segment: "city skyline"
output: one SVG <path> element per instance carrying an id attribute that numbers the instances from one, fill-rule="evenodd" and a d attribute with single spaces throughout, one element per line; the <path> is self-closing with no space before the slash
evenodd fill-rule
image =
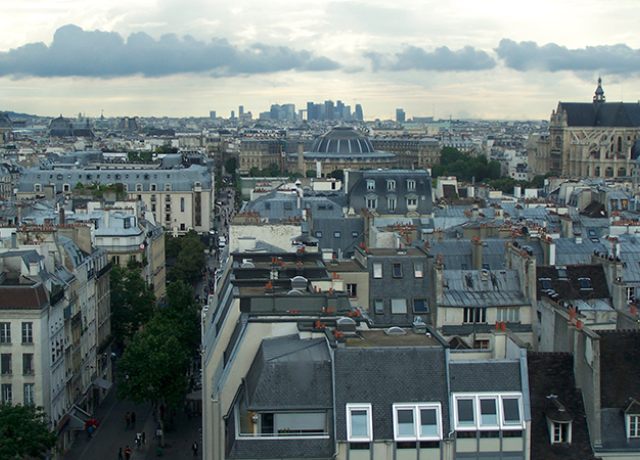
<path id="1" fill-rule="evenodd" d="M 296 110 L 304 109 L 307 101 L 341 100 L 347 105 L 362 104 L 365 119 L 395 119 L 395 108 L 403 107 L 407 117 L 506 119 L 547 119 L 559 101 L 590 101 L 599 75 L 608 100 L 639 101 L 640 41 L 632 32 L 640 6 L 621 1 L 606 2 L 544 1 L 531 10 L 505 1 L 475 2 L 460 0 L 443 4 L 427 1 L 398 6 L 378 1 L 265 1 L 216 2 L 215 6 L 201 0 L 145 0 L 132 4 L 117 0 L 108 3 L 91 0 L 26 0 L 8 5 L 0 22 L 0 96 L 3 110 L 51 116 L 73 116 L 79 112 L 91 117 L 134 115 L 143 116 L 207 116 L 211 109 L 226 119 L 241 104 L 256 117 L 273 104 L 296 104 Z"/>

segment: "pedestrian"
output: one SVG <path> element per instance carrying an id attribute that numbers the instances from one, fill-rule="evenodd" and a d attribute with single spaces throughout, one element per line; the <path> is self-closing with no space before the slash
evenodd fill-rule
<path id="1" fill-rule="evenodd" d="M 123 460 L 123 450 L 121 446 L 118 453 L 118 460 Z"/>
<path id="2" fill-rule="evenodd" d="M 142 439 L 142 444 L 145 444 L 146 442 L 146 435 L 144 431 L 142 433 L 141 441 Z"/>
<path id="3" fill-rule="evenodd" d="M 134 410 L 131 414 L 131 422 L 133 427 L 135 427 L 136 421 L 136 414 Z"/>
<path id="4" fill-rule="evenodd" d="M 127 412 L 125 417 L 126 419 L 126 427 L 129 428 L 131 421 L 131 414 L 128 412 Z"/>
<path id="5" fill-rule="evenodd" d="M 198 447 L 198 443 L 196 442 L 194 442 L 192 446 L 193 455 L 196 456 L 197 456 Z"/>
<path id="6" fill-rule="evenodd" d="M 134 441 L 137 448 L 138 446 L 138 449 L 141 445 L 141 434 L 142 433 L 138 432 L 135 437 L 135 439 Z"/>
<path id="7" fill-rule="evenodd" d="M 125 460 L 130 460 L 131 452 L 131 450 L 127 444 L 124 454 L 125 452 Z"/>

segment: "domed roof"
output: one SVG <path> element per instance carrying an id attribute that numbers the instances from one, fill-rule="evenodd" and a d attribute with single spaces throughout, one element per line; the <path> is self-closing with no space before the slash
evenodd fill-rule
<path id="1" fill-rule="evenodd" d="M 352 154 L 373 153 L 374 149 L 370 141 L 364 135 L 349 127 L 336 127 L 317 138 L 311 150 L 312 153 L 347 154 Z"/>

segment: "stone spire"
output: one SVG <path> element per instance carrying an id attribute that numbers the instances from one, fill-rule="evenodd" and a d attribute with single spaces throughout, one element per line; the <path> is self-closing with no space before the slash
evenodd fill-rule
<path id="1" fill-rule="evenodd" d="M 599 102 L 605 102 L 606 99 L 604 95 L 604 92 L 601 85 L 602 81 L 602 80 L 599 76 L 598 81 L 598 86 L 597 86 L 593 100 L 594 103 Z"/>

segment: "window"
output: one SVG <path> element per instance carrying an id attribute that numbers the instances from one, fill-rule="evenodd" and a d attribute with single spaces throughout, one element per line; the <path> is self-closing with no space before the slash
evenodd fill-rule
<path id="1" fill-rule="evenodd" d="M 520 310 L 519 308 L 497 308 L 497 322 L 519 322 L 520 320 L 519 314 Z"/>
<path id="2" fill-rule="evenodd" d="M 164 191 L 171 191 L 171 184 L 167 183 L 165 184 L 164 185 Z"/>
<path id="3" fill-rule="evenodd" d="M 141 192 L 142 190 L 142 184 L 136 184 L 136 192 Z"/>
<path id="4" fill-rule="evenodd" d="M 336 238 L 341 238 L 341 232 L 339 231 L 335 231 L 333 235 L 335 239 Z"/>
<path id="5" fill-rule="evenodd" d="M 640 438 L 640 415 L 627 415 L 628 423 L 628 438 Z"/>
<path id="6" fill-rule="evenodd" d="M 428 308 L 427 299 L 423 298 L 419 298 L 421 299 L 414 299 L 413 302 L 413 309 L 414 313 L 426 313 L 428 312 Z"/>
<path id="7" fill-rule="evenodd" d="M 374 313 L 377 314 L 384 314 L 384 306 L 383 299 L 375 299 L 374 302 Z"/>
<path id="8" fill-rule="evenodd" d="M 347 440 L 350 442 L 371 442 L 373 438 L 372 433 L 372 419 L 371 415 L 372 411 L 370 404 L 346 404 L 347 426 Z"/>
<path id="9" fill-rule="evenodd" d="M 416 262 L 418 263 L 414 263 L 414 277 L 417 278 L 423 278 L 424 274 L 423 269 L 423 263 L 421 262 Z"/>
<path id="10" fill-rule="evenodd" d="M 165 217 L 165 221 L 167 222 L 171 222 L 171 216 L 170 214 L 166 214 Z"/>
<path id="11" fill-rule="evenodd" d="M 32 383 L 28 384 L 24 384 L 23 389 L 23 397 L 24 405 L 32 405 L 35 403 L 34 400 L 34 385 L 35 384 Z"/>
<path id="12" fill-rule="evenodd" d="M 542 290 L 550 290 L 551 288 L 551 279 L 549 278 L 540 278 L 539 281 L 541 282 Z"/>
<path id="13" fill-rule="evenodd" d="M 407 180 L 407 190 L 411 190 L 409 191 L 415 190 L 416 185 L 415 180 Z"/>
<path id="14" fill-rule="evenodd" d="M 375 190 L 375 181 L 370 179 L 366 181 L 367 186 L 367 190 Z"/>
<path id="15" fill-rule="evenodd" d="M 1 354 L 0 357 L 0 373 L 3 375 L 8 375 L 12 374 L 12 355 L 10 354 Z"/>
<path id="16" fill-rule="evenodd" d="M 382 264 L 380 263 L 374 263 L 373 266 L 373 278 L 374 278 L 378 279 L 383 277 L 382 268 Z"/>
<path id="17" fill-rule="evenodd" d="M 387 180 L 387 190 L 395 190 L 396 188 L 396 181 L 394 180 Z"/>
<path id="18" fill-rule="evenodd" d="M 551 444 L 566 443 L 571 443 L 571 422 L 563 423 L 555 422 L 551 422 L 552 427 L 551 440 Z"/>
<path id="19" fill-rule="evenodd" d="M 316 238 L 322 238 L 322 231 L 316 231 L 315 234 Z"/>
<path id="20" fill-rule="evenodd" d="M 580 289 L 583 290 L 591 290 L 593 289 L 590 278 L 579 278 L 580 284 Z"/>
<path id="21" fill-rule="evenodd" d="M 407 312 L 407 308 L 406 299 L 391 299 L 391 313 L 394 314 L 406 314 Z"/>
<path id="22" fill-rule="evenodd" d="M 180 199 L 180 204 L 181 212 L 184 212 L 185 210 L 185 198 L 183 197 L 181 198 Z"/>
<path id="23" fill-rule="evenodd" d="M 567 271 L 566 266 L 556 266 L 557 274 L 559 279 L 567 279 Z"/>
<path id="24" fill-rule="evenodd" d="M 482 430 L 486 431 L 505 430 L 521 430 L 525 428 L 522 413 L 522 393 L 510 393 L 490 394 L 480 393 L 476 394 L 462 393 L 460 394 L 453 394 L 455 413 L 454 412 L 456 430 L 463 431 L 471 431 Z"/>
<path id="25" fill-rule="evenodd" d="M 407 206 L 410 207 L 416 207 L 417 205 L 417 199 L 415 198 L 407 198 Z"/>
<path id="26" fill-rule="evenodd" d="M 1 395 L 1 403 L 4 404 L 11 405 L 12 403 L 12 385 L 10 384 L 2 384 L 0 389 Z"/>
<path id="27" fill-rule="evenodd" d="M 28 375 L 32 375 L 35 373 L 34 364 L 34 354 L 28 353 L 24 353 L 23 356 L 23 374 Z"/>
<path id="28" fill-rule="evenodd" d="M 1 322 L 0 325 L 0 344 L 3 343 L 11 343 L 11 333 L 10 324 L 12 323 L 6 322 Z"/>
<path id="29" fill-rule="evenodd" d="M 482 307 L 464 307 L 464 312 L 463 323 L 486 323 L 486 308 Z"/>
<path id="30" fill-rule="evenodd" d="M 394 439 L 397 441 L 417 441 L 421 440 L 430 441 L 442 439 L 441 420 L 440 412 L 441 412 L 440 404 L 435 404 L 397 405 L 393 405 L 394 427 Z"/>
<path id="31" fill-rule="evenodd" d="M 151 184 L 150 186 L 150 190 L 153 191 L 157 191 L 157 184 Z"/>
<path id="32" fill-rule="evenodd" d="M 353 231 L 352 233 L 351 231 L 351 235 L 353 238 L 357 238 L 359 235 L 357 231 Z"/>
<path id="33" fill-rule="evenodd" d="M 347 284 L 347 291 L 349 292 L 349 296 L 352 297 L 356 297 L 357 295 L 357 284 Z"/>
<path id="34" fill-rule="evenodd" d="M 393 277 L 396 278 L 402 278 L 402 264 L 400 263 L 393 263 Z"/>
<path id="35" fill-rule="evenodd" d="M 22 325 L 22 343 L 33 343 L 33 323 L 31 322 L 23 322 Z"/>
<path id="36" fill-rule="evenodd" d="M 371 209 L 373 210 L 377 208 L 377 199 L 375 198 L 365 198 L 365 206 L 367 209 Z"/>
<path id="37" fill-rule="evenodd" d="M 387 200 L 387 207 L 390 212 L 395 212 L 395 211 L 397 207 L 397 201 L 395 197 L 388 197 Z"/>

